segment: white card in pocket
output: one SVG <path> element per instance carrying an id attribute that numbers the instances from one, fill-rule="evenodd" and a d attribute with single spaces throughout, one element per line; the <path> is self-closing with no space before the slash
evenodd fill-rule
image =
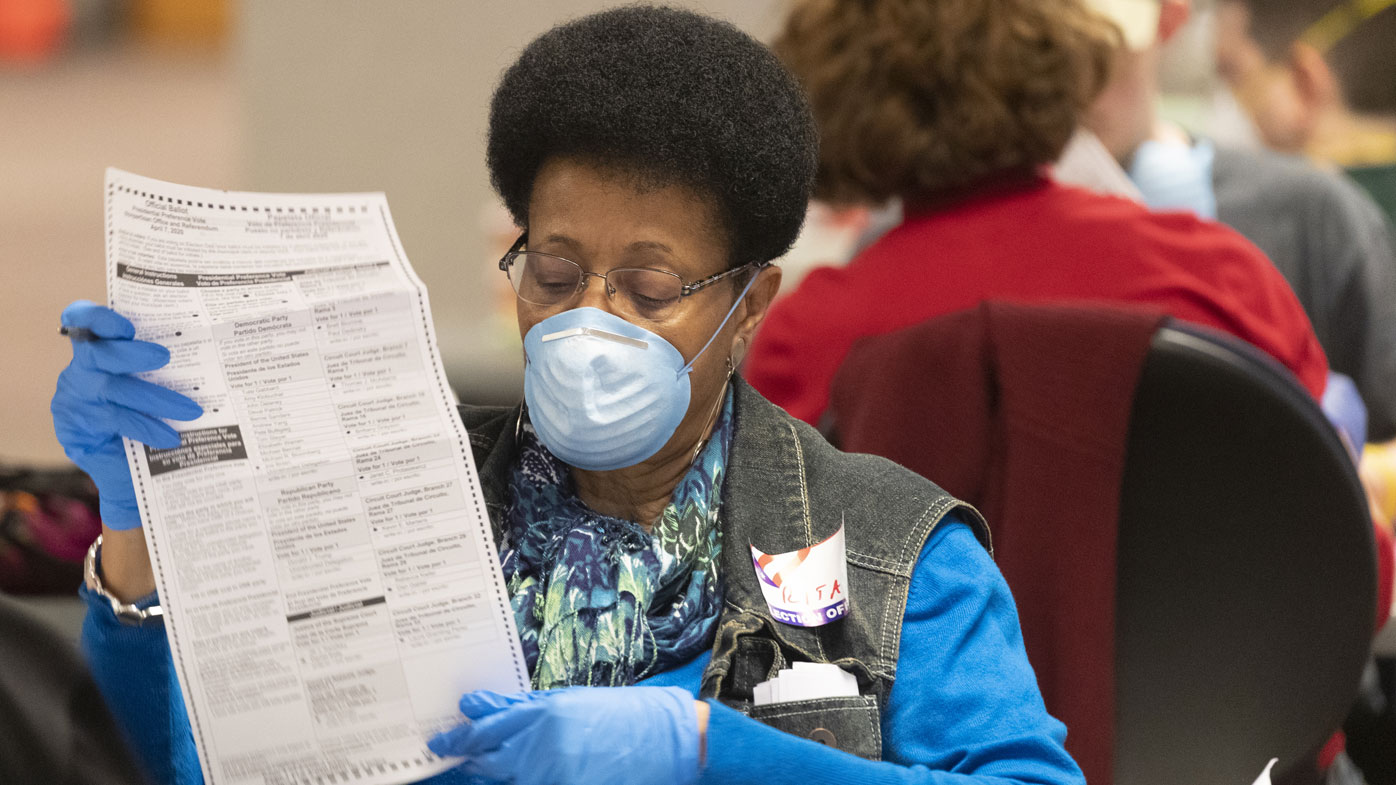
<path id="1" fill-rule="evenodd" d="M 831 663 L 796 662 L 791 669 L 779 670 L 776 678 L 757 684 L 753 691 L 753 704 L 758 706 L 776 703 L 834 697 L 855 697 L 859 695 L 857 680 L 854 675 Z"/>

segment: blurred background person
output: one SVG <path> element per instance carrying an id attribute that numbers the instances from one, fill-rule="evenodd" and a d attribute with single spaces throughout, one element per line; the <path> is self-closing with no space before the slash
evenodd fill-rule
<path id="1" fill-rule="evenodd" d="M 882 204 L 896 196 L 904 205 L 905 219 L 843 267 L 816 270 L 774 307 L 753 346 L 746 370 L 756 388 L 799 418 L 816 424 L 827 407 L 831 380 L 855 339 L 896 330 L 991 299 L 1133 303 L 1230 332 L 1276 356 L 1317 398 L 1325 388 L 1327 368 L 1321 348 L 1289 286 L 1264 256 L 1233 231 L 1184 213 L 1156 214 L 1133 202 L 1058 184 L 1046 175 L 1107 79 L 1119 32 L 1078 0 L 877 0 L 861 3 L 809 0 L 797 4 L 773 46 L 806 86 L 822 137 L 816 195 L 835 203 Z"/>
<path id="2" fill-rule="evenodd" d="M 1369 193 L 1390 221 L 1396 217 L 1396 3 L 1380 0 L 1218 0 L 1216 29 L 1216 63 L 1218 72 L 1250 120 L 1259 139 L 1275 150 L 1305 155 L 1323 165 L 1339 169 Z M 1396 515 L 1396 444 L 1369 445 L 1364 452 L 1362 473 L 1387 521 Z M 1387 681 L 1396 684 L 1396 668 L 1390 668 Z M 1391 778 L 1396 782 L 1396 766 L 1393 762 Z M 1395 720 L 1389 732 L 1396 736 Z M 1396 685 L 1389 688 L 1396 700 Z"/>
<path id="3" fill-rule="evenodd" d="M 1152 135 L 1157 48 L 1150 44 L 1126 54 L 1120 31 L 1076 0 L 980 0 L 839 2 L 808 0 L 797 5 L 774 46 L 809 90 L 822 142 L 816 193 L 831 202 L 880 204 L 898 198 L 906 217 L 844 267 L 816 270 L 773 308 L 748 358 L 747 376 L 758 389 L 802 419 L 817 423 L 827 410 L 830 382 L 855 340 L 894 331 L 989 300 L 1107 302 L 1156 307 L 1182 319 L 1225 330 L 1263 349 L 1289 367 L 1317 400 L 1326 388 L 1327 367 L 1308 319 L 1281 273 L 1254 245 L 1232 230 L 1190 212 L 1153 212 L 1133 201 L 1064 185 L 1046 175 L 1088 114 L 1111 157 L 1128 162 L 1130 150 Z M 1129 40 L 1150 39 L 1183 23 L 1188 6 L 1143 0 L 1146 22 L 1123 31 Z M 1098 111 L 1114 100 L 1130 111 Z"/>
<path id="4" fill-rule="evenodd" d="M 1354 184 L 1294 157 L 1263 150 L 1244 150 L 1216 144 L 1158 116 L 1161 52 L 1187 20 L 1192 9 L 1189 0 L 1092 0 L 1093 6 L 1122 28 L 1124 44 L 1116 52 L 1109 82 L 1086 115 L 1086 124 L 1125 171 L 1147 205 L 1158 210 L 1186 210 L 1229 225 L 1257 245 L 1285 276 L 1306 312 L 1333 370 L 1354 380 L 1366 409 L 1366 435 L 1372 442 L 1396 438 L 1396 259 L 1390 230 L 1377 206 Z M 1059 165 L 1054 172 L 1059 179 L 1090 184 L 1078 167 Z M 1361 437 L 1348 433 L 1361 446 Z"/>
<path id="5" fill-rule="evenodd" d="M 1301 153 L 1341 168 L 1368 191 L 1390 216 L 1396 216 L 1396 4 L 1387 0 L 1219 0 L 1217 17 L 1217 69 L 1253 122 L 1261 140 L 1276 150 Z"/>

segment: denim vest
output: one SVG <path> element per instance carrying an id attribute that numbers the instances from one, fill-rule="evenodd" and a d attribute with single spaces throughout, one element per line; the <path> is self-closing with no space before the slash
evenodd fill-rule
<path id="1" fill-rule="evenodd" d="M 838 452 L 816 430 L 784 413 L 736 377 L 733 432 L 720 513 L 723 536 L 721 563 L 726 593 L 709 664 L 702 677 L 700 697 L 716 699 L 770 726 L 874 760 L 881 758 L 881 715 L 896 675 L 901 628 L 911 574 L 926 539 L 947 514 L 957 509 L 987 549 L 991 547 L 988 529 L 978 512 L 923 478 L 883 458 Z M 787 625 L 772 619 L 756 577 L 748 543 L 767 553 L 782 553 L 813 545 L 834 533 L 845 522 L 850 612 L 841 619 L 814 629 Z M 520 409 L 462 407 L 461 413 L 470 438 L 497 542 L 500 538 Z M 753 687 L 799 661 L 836 663 L 856 676 L 861 695 L 752 706 Z"/>

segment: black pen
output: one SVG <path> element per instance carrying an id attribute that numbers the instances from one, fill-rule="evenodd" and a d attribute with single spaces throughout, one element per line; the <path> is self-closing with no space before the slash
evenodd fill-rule
<path id="1" fill-rule="evenodd" d="M 99 340 L 101 338 L 95 332 L 88 328 L 82 327 L 74 327 L 62 326 L 59 331 L 60 334 L 69 338 L 74 341 L 83 342 L 87 342 Z"/>

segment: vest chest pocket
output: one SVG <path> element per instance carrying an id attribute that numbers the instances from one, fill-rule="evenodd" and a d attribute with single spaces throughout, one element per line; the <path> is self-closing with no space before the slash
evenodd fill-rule
<path id="1" fill-rule="evenodd" d="M 881 760 L 880 712 L 877 700 L 874 696 L 844 696 L 752 706 L 748 715 L 765 724 L 790 734 L 831 746 L 870 760 Z"/>

